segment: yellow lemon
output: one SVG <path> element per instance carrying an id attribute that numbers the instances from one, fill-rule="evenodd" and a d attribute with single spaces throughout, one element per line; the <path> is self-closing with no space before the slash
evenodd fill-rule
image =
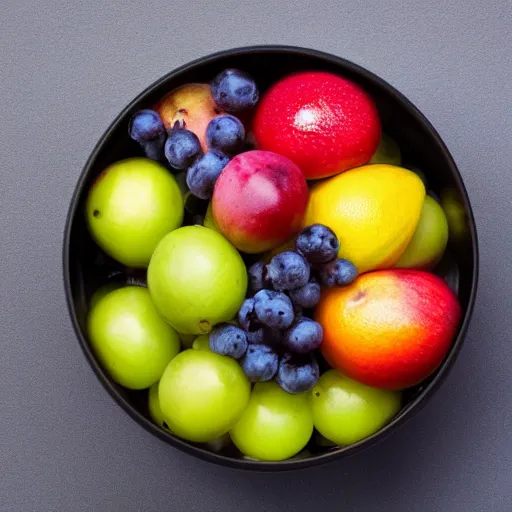
<path id="1" fill-rule="evenodd" d="M 371 270 L 390 267 L 396 264 L 408 245 L 414 233 L 419 220 L 425 195 L 425 187 L 420 178 L 413 172 L 397 166 L 382 164 L 374 164 L 356 168 L 315 184 L 310 191 L 310 197 L 304 221 L 304 226 L 320 223 L 330 227 L 336 234 L 340 241 L 339 257 L 347 259 L 354 263 L 360 273 Z"/>

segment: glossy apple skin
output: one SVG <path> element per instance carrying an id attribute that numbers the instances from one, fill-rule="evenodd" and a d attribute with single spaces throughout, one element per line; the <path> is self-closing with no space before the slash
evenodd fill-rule
<path id="1" fill-rule="evenodd" d="M 391 269 L 366 273 L 360 276 L 350 285 L 341 289 L 334 288 L 323 291 L 321 299 L 315 311 L 315 319 L 323 326 L 324 336 L 320 350 L 330 365 L 346 375 L 366 385 L 384 389 L 399 390 L 418 384 L 436 370 L 448 352 L 458 328 L 461 316 L 461 309 L 457 297 L 442 279 L 426 271 L 402 269 Z"/>
<path id="2" fill-rule="evenodd" d="M 232 159 L 218 178 L 213 194 L 212 205 L 213 215 L 217 228 L 239 250 L 249 253 L 259 253 L 276 247 L 287 241 L 299 231 L 307 205 L 309 194 L 306 181 L 300 169 L 290 159 L 268 151 L 253 150 L 241 154 Z"/>
<path id="3" fill-rule="evenodd" d="M 377 108 L 369 95 L 359 86 L 351 81 L 331 73 L 317 71 L 292 74 L 277 82 L 264 94 L 257 107 L 253 124 L 253 132 L 259 149 L 272 151 L 288 157 L 299 166 L 308 180 L 328 177 L 369 162 L 378 147 L 381 129 Z"/>
<path id="4" fill-rule="evenodd" d="M 216 107 L 208 84 L 200 83 L 190 83 L 177 88 L 167 94 L 153 107 L 159 114 L 165 126 L 168 130 L 173 127 L 176 122 L 183 123 L 183 126 L 196 134 L 200 141 L 204 152 L 207 148 L 205 138 L 207 125 L 212 119 L 223 112 Z"/>

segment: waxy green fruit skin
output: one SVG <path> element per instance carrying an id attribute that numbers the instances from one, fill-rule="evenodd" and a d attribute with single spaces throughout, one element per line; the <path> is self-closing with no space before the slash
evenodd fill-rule
<path id="1" fill-rule="evenodd" d="M 395 266 L 399 268 L 412 268 L 426 270 L 431 269 L 442 257 L 445 251 L 448 240 L 448 224 L 446 216 L 440 204 L 432 197 L 426 195 L 424 201 L 421 214 L 414 234 L 405 251 L 398 262 Z"/>
<path id="2" fill-rule="evenodd" d="M 148 287 L 152 298 L 159 311 L 178 332 L 186 334 L 207 334 L 217 323 L 229 321 L 234 318 L 245 297 L 247 286 L 247 271 L 242 258 L 238 252 L 220 233 L 202 226 L 187 226 L 176 230 L 164 237 L 157 247 L 151 259 L 148 269 Z"/>
<path id="3" fill-rule="evenodd" d="M 164 419 L 172 432 L 179 437 L 194 442 L 209 442 L 221 436 L 230 430 L 246 408 L 251 392 L 250 383 L 237 362 L 229 357 L 220 355 L 208 350 L 196 349 L 189 349 L 182 352 L 169 363 L 160 381 L 158 392 L 161 411 Z"/>
<path id="4" fill-rule="evenodd" d="M 267 461 L 276 461 L 288 459 L 298 453 L 305 447 L 313 432 L 313 421 L 307 393 L 290 394 L 279 387 L 275 381 L 256 383 L 253 389 L 249 403 L 242 416 L 230 432 L 230 436 L 234 443 L 243 454 L 253 459 Z"/>
<path id="5" fill-rule="evenodd" d="M 158 390 L 159 382 L 155 382 L 149 389 L 148 396 L 148 408 L 150 416 L 155 423 L 162 428 L 168 431 L 170 430 L 166 426 L 165 420 L 161 411 L 158 395 Z"/>
<path id="6" fill-rule="evenodd" d="M 349 445 L 359 441 L 375 433 L 387 423 L 400 410 L 401 402 L 401 392 L 373 388 L 348 378 L 336 370 L 332 369 L 324 373 L 317 384 L 310 392 L 310 399 L 314 425 L 317 430 L 328 440 L 338 445 Z"/>
<path id="7" fill-rule="evenodd" d="M 401 165 L 401 154 L 400 149 L 397 143 L 390 137 L 385 134 L 381 134 L 381 138 L 378 146 L 376 151 L 372 157 L 369 163 L 372 164 L 387 164 L 399 166 Z"/>
<path id="8" fill-rule="evenodd" d="M 89 229 L 96 243 L 110 256 L 128 267 L 146 267 L 156 246 L 165 235 L 179 227 L 182 223 L 184 214 L 183 197 L 174 177 L 161 164 L 146 158 L 135 157 L 119 161 L 106 168 L 91 187 L 86 201 L 86 218 Z"/>
<path id="9" fill-rule="evenodd" d="M 180 340 L 175 330 L 164 321 L 155 308 L 147 289 L 135 286 L 128 286 L 111 292 L 99 300 L 91 310 L 88 319 L 88 330 L 91 346 L 99 361 L 111 376 L 114 381 L 129 389 L 146 389 L 159 380 L 170 360 L 178 354 L 180 347 Z"/>

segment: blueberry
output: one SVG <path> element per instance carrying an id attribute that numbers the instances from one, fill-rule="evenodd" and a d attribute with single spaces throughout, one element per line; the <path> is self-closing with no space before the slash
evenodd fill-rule
<path id="1" fill-rule="evenodd" d="M 331 229 L 324 225 L 320 224 L 313 224 L 303 229 L 299 234 L 296 240 L 296 245 L 297 251 L 301 254 L 311 263 L 327 263 L 335 258 L 339 250 L 340 245 L 337 236 Z"/>
<path id="2" fill-rule="evenodd" d="M 250 331 L 255 319 L 254 308 L 254 298 L 250 298 L 245 300 L 242 304 L 238 313 L 238 322 L 242 328 L 246 331 Z"/>
<path id="3" fill-rule="evenodd" d="M 305 285 L 308 281 L 310 277 L 310 266 L 303 256 L 294 251 L 289 250 L 275 255 L 266 267 L 267 277 L 271 282 L 274 289 L 280 291 L 297 289 Z"/>
<path id="4" fill-rule="evenodd" d="M 254 107 L 257 103 L 259 99 L 259 92 L 255 82 L 250 75 L 237 69 L 226 69 L 217 75 L 211 83 L 211 89 L 213 98 L 216 104 L 219 108 L 228 112 L 236 112 Z"/>
<path id="5" fill-rule="evenodd" d="M 304 316 L 303 309 L 300 305 L 297 304 L 292 301 L 293 308 L 294 312 L 294 320 L 298 320 L 300 318 Z"/>
<path id="6" fill-rule="evenodd" d="M 355 280 L 358 274 L 357 268 L 349 261 L 344 259 L 335 259 L 335 260 L 324 265 L 320 269 L 318 274 L 321 282 L 328 287 L 348 285 Z"/>
<path id="7" fill-rule="evenodd" d="M 281 358 L 277 374 L 277 382 L 280 387 L 289 393 L 295 394 L 311 390 L 315 386 L 319 379 L 319 369 L 317 361 L 312 355 L 298 356 L 287 353 Z"/>
<path id="8" fill-rule="evenodd" d="M 179 170 L 185 170 L 201 155 L 202 151 L 198 137 L 191 131 L 183 128 L 173 128 L 170 132 L 165 144 L 165 156 L 172 167 Z"/>
<path id="9" fill-rule="evenodd" d="M 281 345 L 282 337 L 282 333 L 279 329 L 266 327 L 260 327 L 254 330 L 246 331 L 247 339 L 249 344 L 263 344 L 268 345 L 277 349 Z"/>
<path id="10" fill-rule="evenodd" d="M 249 283 L 249 289 L 252 293 L 256 293 L 261 290 L 265 288 L 265 275 L 266 271 L 264 262 L 258 261 L 249 267 L 248 271 Z"/>
<path id="11" fill-rule="evenodd" d="M 323 330 L 320 324 L 314 321 L 309 318 L 303 317 L 289 328 L 285 333 L 283 339 L 284 344 L 292 353 L 304 354 L 317 349 L 321 344 L 323 337 Z"/>
<path id="12" fill-rule="evenodd" d="M 164 125 L 159 115 L 156 111 L 148 109 L 137 111 L 131 118 L 129 126 L 129 134 L 132 139 L 140 143 L 143 143 L 159 139 L 161 135 L 166 133 Z"/>
<path id="13" fill-rule="evenodd" d="M 222 355 L 230 356 L 235 359 L 240 359 L 245 354 L 248 345 L 246 333 L 240 328 L 234 325 L 225 323 L 215 326 L 209 336 L 209 344 L 212 351 Z"/>
<path id="14" fill-rule="evenodd" d="M 293 306 L 290 299 L 284 293 L 271 290 L 260 290 L 254 297 L 254 308 L 257 318 L 263 325 L 280 329 L 284 329 L 290 326 L 294 319 Z"/>
<path id="15" fill-rule="evenodd" d="M 263 343 L 276 348 L 280 346 L 282 341 L 282 331 L 276 328 L 264 327 L 263 330 Z"/>
<path id="16" fill-rule="evenodd" d="M 271 380 L 276 374 L 278 367 L 278 356 L 271 346 L 260 344 L 258 345 L 250 345 L 245 356 L 241 362 L 242 369 L 251 382 L 261 382 Z"/>
<path id="17" fill-rule="evenodd" d="M 129 126 L 129 134 L 132 139 L 139 143 L 144 150 L 147 157 L 157 161 L 164 161 L 164 145 L 166 138 L 166 132 L 165 127 L 158 113 L 150 109 L 147 109 L 136 112 L 131 118 Z"/>
<path id="18" fill-rule="evenodd" d="M 144 150 L 146 157 L 150 159 L 154 160 L 158 162 L 165 163 L 164 147 L 166 136 L 164 133 L 159 140 L 155 140 L 146 142 L 141 144 Z"/>
<path id="19" fill-rule="evenodd" d="M 202 199 L 211 199 L 214 187 L 217 179 L 220 174 L 229 161 L 228 157 L 222 153 L 216 150 L 211 150 L 196 160 L 188 170 L 186 179 L 187 185 L 193 194 Z"/>
<path id="20" fill-rule="evenodd" d="M 265 343 L 265 329 L 261 327 L 259 329 L 246 331 L 246 333 L 247 339 L 249 344 L 261 344 Z"/>
<path id="21" fill-rule="evenodd" d="M 228 154 L 235 154 L 243 149 L 245 137 L 245 128 L 239 119 L 232 115 L 227 114 L 213 118 L 209 123 L 206 130 L 206 141 L 209 148 L 220 150 Z"/>
<path id="22" fill-rule="evenodd" d="M 301 287 L 296 289 L 289 292 L 289 295 L 294 305 L 297 305 L 307 309 L 314 308 L 320 300 L 321 290 L 319 282 L 315 278 L 311 278 L 310 281 Z"/>

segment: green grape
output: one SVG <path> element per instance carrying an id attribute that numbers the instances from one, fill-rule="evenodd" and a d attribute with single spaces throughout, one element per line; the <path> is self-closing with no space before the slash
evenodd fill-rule
<path id="1" fill-rule="evenodd" d="M 313 433 L 313 421 L 307 393 L 299 394 L 290 394 L 281 389 L 274 381 L 256 383 L 253 389 L 249 403 L 242 416 L 230 432 L 230 436 L 234 443 L 243 454 L 254 459 L 268 461 L 277 461 L 289 458 L 301 451 L 307 443 Z"/>
<path id="2" fill-rule="evenodd" d="M 400 392 L 373 388 L 352 380 L 333 369 L 328 371 L 321 376 L 318 383 L 310 392 L 310 398 L 314 424 L 317 430 L 327 439 L 339 445 L 350 445 L 367 437 L 378 431 L 400 410 L 401 398 Z"/>
<path id="3" fill-rule="evenodd" d="M 88 318 L 88 331 L 91 345 L 100 362 L 116 382 L 129 389 L 146 389 L 159 380 L 169 362 L 179 353 L 180 343 L 177 332 L 162 319 L 152 302 L 148 290 L 137 286 L 127 286 L 111 292 L 101 299 L 91 311 Z"/>
<path id="4" fill-rule="evenodd" d="M 159 401 L 163 416 L 171 431 L 181 438 L 195 442 L 209 442 L 221 436 L 230 430 L 239 418 L 247 405 L 250 395 L 250 383 L 237 362 L 231 358 L 217 354 L 211 351 L 190 349 L 182 352 L 169 363 L 160 381 L 159 388 Z"/>
<path id="5" fill-rule="evenodd" d="M 196 350 L 210 350 L 209 339 L 209 335 L 199 335 L 195 340 L 192 345 L 192 348 Z"/>

